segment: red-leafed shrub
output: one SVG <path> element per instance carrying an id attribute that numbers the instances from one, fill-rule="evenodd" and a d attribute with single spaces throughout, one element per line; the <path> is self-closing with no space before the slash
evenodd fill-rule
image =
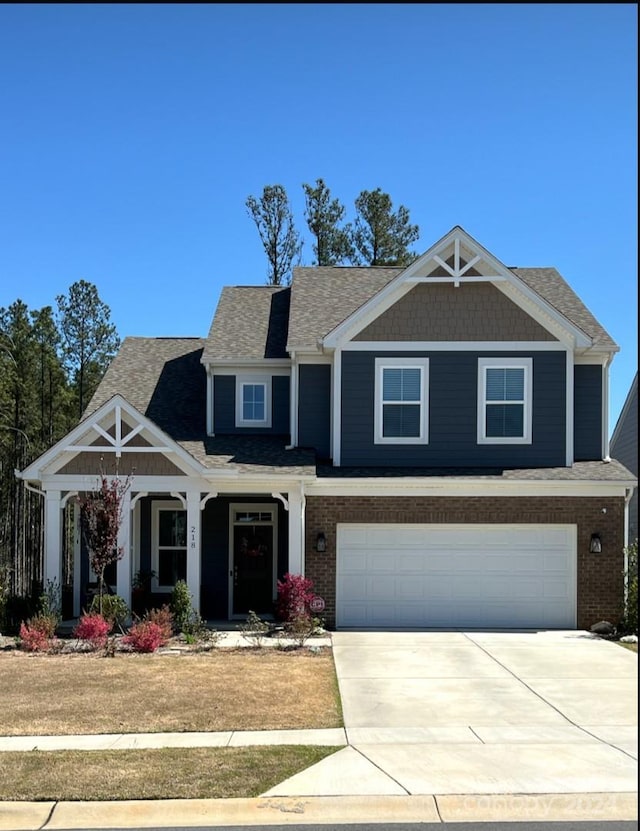
<path id="1" fill-rule="evenodd" d="M 49 650 L 55 641 L 55 631 L 56 623 L 55 619 L 48 615 L 38 615 L 26 621 L 21 623 L 19 633 L 21 649 L 31 652 L 45 652 Z"/>
<path id="2" fill-rule="evenodd" d="M 146 613 L 143 619 L 144 621 L 156 624 L 160 627 L 165 642 L 170 639 L 173 633 L 174 621 L 174 616 L 169 606 L 165 604 L 160 608 L 152 609 Z"/>
<path id="3" fill-rule="evenodd" d="M 278 580 L 277 585 L 277 604 L 276 611 L 278 619 L 285 622 L 292 622 L 304 618 L 311 618 L 310 603 L 314 596 L 313 581 L 299 574 L 286 573 L 282 581 Z"/>
<path id="4" fill-rule="evenodd" d="M 130 646 L 134 651 L 139 652 L 148 653 L 155 652 L 158 648 L 166 643 L 167 639 L 163 632 L 162 626 L 149 620 L 142 620 L 131 627 L 128 634 L 124 636 L 122 640 L 124 644 Z"/>
<path id="5" fill-rule="evenodd" d="M 82 615 L 73 633 L 75 637 L 88 642 L 95 649 L 103 648 L 107 642 L 109 634 L 112 628 L 112 624 L 101 615 L 96 613 L 91 613 Z"/>

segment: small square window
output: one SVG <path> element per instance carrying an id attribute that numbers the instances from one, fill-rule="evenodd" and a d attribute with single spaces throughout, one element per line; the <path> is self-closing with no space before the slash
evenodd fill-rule
<path id="1" fill-rule="evenodd" d="M 271 427 L 271 376 L 251 376 L 237 375 L 236 380 L 236 427 L 254 427 L 262 428 Z"/>

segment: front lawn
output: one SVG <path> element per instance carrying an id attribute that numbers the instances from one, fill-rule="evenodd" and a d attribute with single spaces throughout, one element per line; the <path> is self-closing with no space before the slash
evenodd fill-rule
<path id="1" fill-rule="evenodd" d="M 255 797 L 298 772 L 312 765 L 339 749 L 331 747 L 278 746 L 272 747 L 211 748 L 104 751 L 82 751 L 2 753 L 0 769 L 0 800 L 48 801 L 223 798 Z"/>
<path id="2" fill-rule="evenodd" d="M 188 655 L 118 655 L 110 659 L 93 655 L 35 655 L 14 651 L 0 655 L 0 699 L 2 706 L 1 735 L 56 735 L 108 733 L 212 731 L 321 728 L 343 726 L 332 653 L 329 649 L 284 651 L 269 649 L 252 650 L 244 648 Z"/>

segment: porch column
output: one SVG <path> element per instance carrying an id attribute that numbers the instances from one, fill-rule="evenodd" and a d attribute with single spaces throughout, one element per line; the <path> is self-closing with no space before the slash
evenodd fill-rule
<path id="1" fill-rule="evenodd" d="M 73 523 L 73 617 L 79 617 L 81 612 L 81 537 L 80 514 L 80 506 L 77 502 L 72 505 Z"/>
<path id="2" fill-rule="evenodd" d="M 302 496 L 299 490 L 290 490 L 288 494 L 288 520 L 289 542 L 289 556 L 288 571 L 293 574 L 304 574 L 303 549 L 302 543 L 303 539 Z"/>
<path id="3" fill-rule="evenodd" d="M 187 491 L 187 577 L 186 581 L 191 594 L 193 607 L 196 612 L 200 612 L 201 552 L 200 538 L 201 534 L 201 521 L 200 492 Z"/>
<path id="4" fill-rule="evenodd" d="M 122 498 L 121 509 L 121 523 L 118 533 L 118 548 L 122 548 L 124 552 L 122 559 L 117 562 L 117 594 L 126 601 L 127 606 L 131 607 L 131 585 L 132 581 L 131 568 L 131 494 L 129 488 Z"/>
<path id="5" fill-rule="evenodd" d="M 45 498 L 45 529 L 44 576 L 44 588 L 46 589 L 47 581 L 55 582 L 58 587 L 62 587 L 62 525 L 61 492 L 57 490 L 47 490 Z"/>

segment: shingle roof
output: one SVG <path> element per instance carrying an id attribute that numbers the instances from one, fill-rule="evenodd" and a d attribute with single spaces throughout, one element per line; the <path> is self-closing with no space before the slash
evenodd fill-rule
<path id="1" fill-rule="evenodd" d="M 201 338 L 160 338 L 126 337 L 117 355 L 107 370 L 85 412 L 85 418 L 116 394 L 120 394 L 131 404 L 176 440 L 200 438 L 206 431 L 206 373 L 200 361 L 205 341 Z"/>
<path id="2" fill-rule="evenodd" d="M 297 267 L 293 272 L 291 303 L 287 349 L 312 346 L 355 311 L 405 269 L 397 267 Z"/>
<path id="3" fill-rule="evenodd" d="M 291 289 L 273 286 L 238 286 L 223 288 L 202 356 L 205 363 L 212 363 L 218 360 L 278 358 L 287 358 L 286 345 Z"/>
<path id="4" fill-rule="evenodd" d="M 206 435 L 206 373 L 201 361 L 205 340 L 198 338 L 151 338 L 129 337 L 124 340 L 116 357 L 108 369 L 85 412 L 85 418 L 116 394 L 120 394 L 141 413 L 149 418 L 205 467 L 261 475 L 313 475 L 315 471 L 315 454 L 307 450 L 285 450 L 290 436 L 221 436 L 213 438 Z"/>
<path id="5" fill-rule="evenodd" d="M 616 459 L 609 462 L 599 461 L 576 462 L 571 467 L 511 469 L 501 468 L 468 468 L 354 467 L 344 467 L 318 466 L 317 473 L 319 479 L 371 478 L 387 478 L 394 479 L 411 477 L 444 478 L 465 480 L 516 481 L 617 482 L 628 482 L 637 478 Z"/>
<path id="6" fill-rule="evenodd" d="M 575 325 L 592 338 L 593 345 L 608 348 L 615 348 L 616 344 L 590 311 L 580 299 L 555 268 L 513 268 L 509 269 L 523 280 L 527 285 L 548 302 Z"/>

